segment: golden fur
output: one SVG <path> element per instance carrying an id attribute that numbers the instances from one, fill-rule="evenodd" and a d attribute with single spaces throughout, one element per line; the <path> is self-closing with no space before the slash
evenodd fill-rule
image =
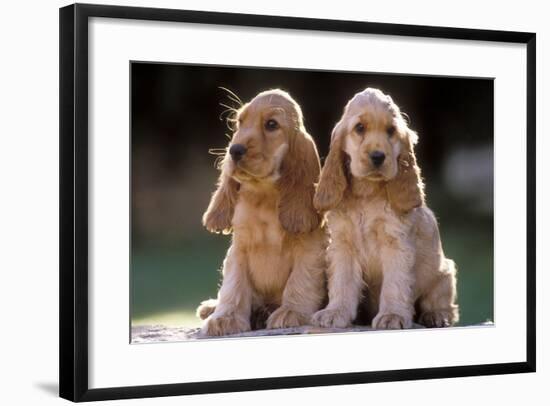
<path id="1" fill-rule="evenodd" d="M 320 171 L 320 162 L 314 141 L 305 130 L 300 107 L 288 94 L 280 90 L 270 90 L 259 94 L 237 111 L 236 122 L 237 126 L 230 145 L 246 145 L 246 153 L 236 162 L 227 151 L 222 164 L 218 187 L 203 218 L 203 224 L 211 232 L 233 233 L 232 244 L 223 263 L 223 279 L 217 298 L 203 302 L 196 311 L 199 317 L 206 319 L 202 330 L 205 335 L 225 335 L 250 330 L 253 312 L 265 313 L 263 309 L 269 309 L 266 328 L 284 328 L 307 324 L 314 313 L 321 308 L 325 293 L 325 260 L 321 254 L 326 248 L 327 235 L 321 227 L 321 218 L 313 206 L 313 198 Z M 274 128 L 268 128 L 268 122 L 275 123 Z"/>
<path id="2" fill-rule="evenodd" d="M 368 88 L 353 97 L 348 103 L 342 117 L 333 130 L 330 151 L 323 168 L 314 201 L 315 207 L 321 211 L 328 211 L 327 218 L 331 241 L 327 253 L 329 265 L 328 274 L 329 304 L 312 317 L 313 324 L 325 327 L 348 327 L 356 317 L 362 294 L 366 291 L 367 313 L 373 318 L 372 323 L 375 328 L 410 328 L 415 319 L 428 327 L 450 326 L 458 320 L 458 307 L 456 303 L 456 282 L 454 261 L 446 258 L 443 252 L 436 220 L 431 210 L 425 205 L 423 184 L 413 148 L 417 140 L 417 134 L 409 129 L 398 107 L 389 96 L 376 89 Z M 384 152 L 386 158 L 380 166 L 374 165 L 371 156 L 374 151 Z"/>

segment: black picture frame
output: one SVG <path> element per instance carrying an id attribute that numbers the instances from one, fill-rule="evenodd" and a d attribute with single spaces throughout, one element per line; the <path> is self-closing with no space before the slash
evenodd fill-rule
<path id="1" fill-rule="evenodd" d="M 536 112 L 536 33 L 531 33 L 349 21 L 163 9 L 81 4 L 75 4 L 60 8 L 60 276 L 59 385 L 61 397 L 75 402 L 114 399 L 136 398 L 303 387 L 456 377 L 534 372 L 536 368 L 536 209 L 535 196 L 536 172 L 535 152 Z M 88 381 L 88 137 L 88 20 L 92 17 L 163 21 L 324 31 L 515 43 L 527 45 L 527 124 L 527 229 L 526 252 L 527 286 L 526 361 L 522 362 L 368 372 L 299 376 L 286 376 L 252 379 L 89 389 Z"/>

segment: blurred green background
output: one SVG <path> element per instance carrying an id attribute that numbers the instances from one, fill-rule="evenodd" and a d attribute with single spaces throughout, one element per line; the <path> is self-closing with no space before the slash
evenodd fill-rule
<path id="1" fill-rule="evenodd" d="M 215 297 L 221 277 L 219 270 L 230 241 L 230 236 L 208 234 L 201 226 L 201 218 L 213 191 L 218 173 L 214 166 L 215 157 L 207 153 L 209 149 L 226 147 L 229 132 L 221 115 L 224 109 L 218 103 L 231 104 L 221 87 L 229 88 L 246 101 L 262 90 L 277 87 L 287 90 L 302 105 L 306 127 L 316 140 L 322 160 L 327 154 L 331 130 L 338 119 L 347 100 L 355 93 L 367 87 L 377 87 L 391 95 L 395 101 L 410 117 L 411 127 L 420 134 L 416 152 L 426 182 L 427 202 L 438 218 L 445 254 L 457 262 L 459 303 L 461 315 L 460 325 L 469 325 L 493 319 L 493 80 L 481 79 L 247 68 L 143 63 L 133 62 L 131 68 L 132 182 L 131 277 L 131 325 L 160 324 L 174 326 L 197 327 L 200 323 L 193 313 L 202 300 Z"/>

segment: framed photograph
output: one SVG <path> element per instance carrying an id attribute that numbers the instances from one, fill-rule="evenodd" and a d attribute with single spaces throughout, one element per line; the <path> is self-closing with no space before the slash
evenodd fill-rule
<path id="1" fill-rule="evenodd" d="M 536 35 L 531 33 L 195 11 L 75 4 L 60 9 L 60 396 L 73 401 L 86 401 L 529 372 L 535 372 L 535 71 Z"/>

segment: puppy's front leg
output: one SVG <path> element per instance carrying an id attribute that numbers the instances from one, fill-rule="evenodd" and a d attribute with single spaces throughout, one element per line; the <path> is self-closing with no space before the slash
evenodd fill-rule
<path id="1" fill-rule="evenodd" d="M 230 248 L 224 261 L 223 270 L 223 278 L 222 285 L 219 290 L 217 304 L 213 313 L 206 320 L 202 330 L 203 335 L 216 336 L 227 335 L 251 330 L 250 322 L 252 294 L 252 289 L 249 282 L 246 270 L 246 259 L 243 251 L 234 245 Z"/>
<path id="2" fill-rule="evenodd" d="M 301 255 L 299 261 L 295 263 L 284 290 L 282 300 L 281 306 L 272 313 L 267 321 L 267 329 L 280 328 L 286 328 L 309 324 L 311 316 L 321 307 L 325 292 L 325 282 L 324 273 L 325 261 L 323 255 L 319 255 L 319 251 L 322 252 L 322 249 L 313 251 L 307 255 Z"/>
<path id="3" fill-rule="evenodd" d="M 381 251 L 383 280 L 380 294 L 379 311 L 372 323 L 373 328 L 378 329 L 394 329 L 411 328 L 414 314 L 414 285 L 415 281 L 413 269 L 415 259 L 414 248 L 410 246 L 407 242 L 397 242 L 391 247 L 383 247 Z"/>
<path id="4" fill-rule="evenodd" d="M 363 279 L 361 266 L 353 254 L 353 250 L 346 244 L 338 241 L 334 239 L 327 253 L 329 262 L 328 275 L 328 283 L 329 303 L 326 308 L 315 313 L 312 318 L 312 323 L 321 327 L 338 328 L 342 328 L 349 327 L 354 319 L 356 318 L 358 305 L 360 300 L 363 284 Z"/>

